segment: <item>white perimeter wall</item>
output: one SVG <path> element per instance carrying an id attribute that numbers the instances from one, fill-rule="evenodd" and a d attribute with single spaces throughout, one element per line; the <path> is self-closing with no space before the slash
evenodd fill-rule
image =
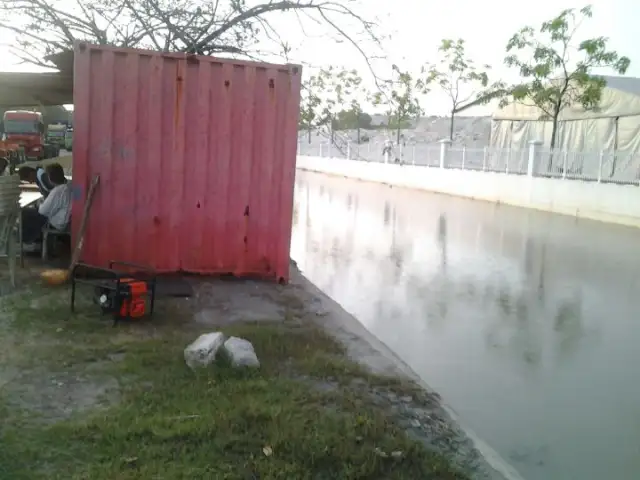
<path id="1" fill-rule="evenodd" d="M 640 186 L 607 184 L 574 180 L 553 179 L 456 169 L 444 169 L 419 166 L 389 164 L 329 158 L 297 156 L 297 169 L 312 171 L 401 187 L 412 188 L 535 209 L 614 223 L 640 227 Z"/>

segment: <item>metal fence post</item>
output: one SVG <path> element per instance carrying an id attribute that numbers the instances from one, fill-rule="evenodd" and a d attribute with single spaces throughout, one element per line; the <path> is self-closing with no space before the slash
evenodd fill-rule
<path id="1" fill-rule="evenodd" d="M 462 163 L 461 168 L 464 169 L 465 169 L 466 151 L 466 146 L 463 146 L 462 153 Z"/>
<path id="2" fill-rule="evenodd" d="M 566 179 L 567 170 L 568 164 L 568 151 L 564 151 L 563 156 L 563 167 L 562 178 L 565 179 Z"/>
<path id="3" fill-rule="evenodd" d="M 488 151 L 487 147 L 484 147 L 483 150 L 483 158 L 482 171 L 486 171 L 487 163 L 487 157 Z"/>
<path id="4" fill-rule="evenodd" d="M 416 146 L 412 146 L 412 165 L 416 166 L 415 165 L 416 157 L 415 152 L 416 154 L 415 147 Z"/>
<path id="5" fill-rule="evenodd" d="M 598 169 L 597 178 L 597 182 L 601 184 L 602 178 L 602 171 L 604 159 L 604 150 L 601 150 L 599 156 Z"/>

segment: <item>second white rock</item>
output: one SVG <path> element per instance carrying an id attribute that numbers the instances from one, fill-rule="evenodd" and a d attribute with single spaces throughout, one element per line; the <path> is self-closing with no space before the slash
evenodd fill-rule
<path id="1" fill-rule="evenodd" d="M 260 364 L 252 344 L 247 340 L 237 337 L 230 337 L 223 343 L 223 349 L 234 367 L 251 367 L 256 368 L 260 366 Z"/>

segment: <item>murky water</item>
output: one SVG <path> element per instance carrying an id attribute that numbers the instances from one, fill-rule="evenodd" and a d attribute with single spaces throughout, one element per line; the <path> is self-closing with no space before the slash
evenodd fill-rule
<path id="1" fill-rule="evenodd" d="M 640 478 L 640 230 L 480 202 L 301 172 L 297 176 L 292 255 L 304 273 L 391 347 L 425 379 L 462 416 L 466 423 L 530 480 L 628 480 Z"/>

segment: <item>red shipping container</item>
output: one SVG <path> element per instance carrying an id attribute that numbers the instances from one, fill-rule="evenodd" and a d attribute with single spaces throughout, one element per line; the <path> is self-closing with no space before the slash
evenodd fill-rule
<path id="1" fill-rule="evenodd" d="M 289 260 L 300 94 L 301 67 L 296 65 L 275 65 L 190 55 L 115 48 L 79 43 L 75 46 L 74 75 L 74 125 L 72 234 L 75 241 L 88 186 L 96 173 L 101 179 L 92 208 L 84 243 L 83 262 L 104 266 L 112 259 L 150 265 L 160 272 L 185 272 L 207 274 L 231 273 L 238 276 L 256 276 L 284 281 L 289 279 Z"/>

